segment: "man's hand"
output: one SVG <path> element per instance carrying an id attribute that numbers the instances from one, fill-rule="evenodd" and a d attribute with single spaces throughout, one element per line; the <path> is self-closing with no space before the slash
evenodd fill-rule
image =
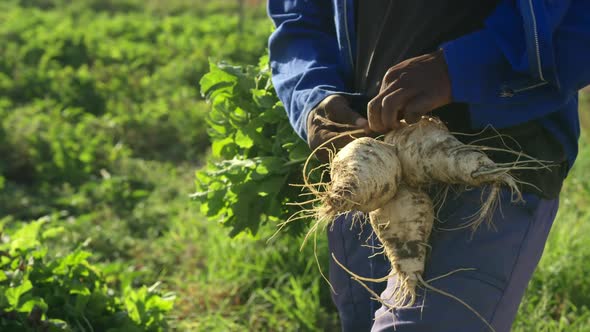
<path id="1" fill-rule="evenodd" d="M 409 123 L 415 123 L 425 114 L 435 109 L 451 102 L 451 85 L 443 52 L 440 50 L 435 52 L 406 60 L 390 68 L 383 78 L 380 93 L 368 103 L 368 118 L 370 129 L 375 132 L 384 133 L 396 128 L 400 125 L 399 123 L 403 118 Z"/>
<path id="2" fill-rule="evenodd" d="M 365 133 L 369 132 L 367 120 L 351 108 L 347 99 L 340 95 L 330 95 L 323 100 L 315 109 L 310 112 L 307 123 L 308 129 L 308 143 L 311 149 L 314 150 L 327 141 L 345 132 L 361 129 L 365 129 Z M 329 149 L 333 148 L 338 149 L 343 147 L 353 139 L 350 135 L 345 135 L 335 139 L 325 146 Z M 315 154 L 323 163 L 328 161 L 328 153 L 325 149 L 321 149 Z"/>

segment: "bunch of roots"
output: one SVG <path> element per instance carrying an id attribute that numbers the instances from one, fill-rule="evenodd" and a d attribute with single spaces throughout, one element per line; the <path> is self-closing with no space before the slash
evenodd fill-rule
<path id="1" fill-rule="evenodd" d="M 304 168 L 305 187 L 316 197 L 308 202 L 314 203 L 315 208 L 301 211 L 315 215 L 316 222 L 308 235 L 332 223 L 337 216 L 355 211 L 361 211 L 368 215 L 373 230 L 383 246 L 384 253 L 391 263 L 392 269 L 390 274 L 379 280 L 369 279 L 350 273 L 358 281 L 382 281 L 394 276 L 397 280 L 396 288 L 389 299 L 378 299 L 393 310 L 415 305 L 417 287 L 421 286 L 451 297 L 459 301 L 481 316 L 462 301 L 440 290 L 435 289 L 422 279 L 428 248 L 428 241 L 435 219 L 434 204 L 427 192 L 432 185 L 479 187 L 488 187 L 480 209 L 467 224 L 475 230 L 484 221 L 490 222 L 498 202 L 501 189 L 506 188 L 512 192 L 512 201 L 521 201 L 522 197 L 517 181 L 510 173 L 516 170 L 547 167 L 544 163 L 533 158 L 508 149 L 502 151 L 516 155 L 513 163 L 495 163 L 485 153 L 488 147 L 461 143 L 437 118 L 423 117 L 420 121 L 388 133 L 382 140 L 366 137 L 355 139 L 335 154 L 331 154 L 329 165 L 330 181 L 309 184 L 308 171 Z"/>

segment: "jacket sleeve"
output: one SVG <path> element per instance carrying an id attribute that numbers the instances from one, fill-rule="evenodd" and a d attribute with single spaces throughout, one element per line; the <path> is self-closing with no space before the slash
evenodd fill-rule
<path id="1" fill-rule="evenodd" d="M 331 1 L 325 0 L 268 0 L 268 12 L 276 27 L 269 40 L 269 53 L 273 84 L 280 100 L 283 102 L 292 126 L 302 139 L 307 140 L 307 118 L 311 110 L 328 95 L 346 92 L 342 58 L 336 34 L 334 14 Z"/>
<path id="2" fill-rule="evenodd" d="M 590 21 L 585 17 L 590 10 L 590 2 L 583 0 L 562 1 L 569 4 L 563 15 L 556 20 L 552 40 L 553 50 L 549 50 L 553 56 L 555 77 L 547 77 L 545 82 L 537 87 L 533 86 L 509 97 L 503 96 L 502 92 L 507 82 L 515 82 L 532 78 L 529 57 L 536 55 L 527 54 L 527 43 L 522 13 L 515 1 L 503 0 L 488 18 L 483 29 L 446 43 L 442 45 L 451 80 L 453 99 L 458 102 L 464 102 L 470 105 L 471 120 L 474 127 L 482 127 L 493 122 L 501 126 L 510 126 L 543 116 L 560 109 L 572 100 L 580 89 L 590 83 L 590 68 L 587 64 L 590 53 Z M 535 107 L 523 107 L 521 114 L 515 114 L 514 106 L 519 104 Z"/>

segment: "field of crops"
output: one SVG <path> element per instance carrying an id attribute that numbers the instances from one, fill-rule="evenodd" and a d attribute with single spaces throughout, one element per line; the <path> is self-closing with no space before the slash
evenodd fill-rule
<path id="1" fill-rule="evenodd" d="M 199 81 L 209 70 L 209 61 L 257 65 L 265 53 L 266 39 L 271 30 L 262 1 L 246 1 L 243 9 L 233 0 L 199 1 L 179 0 L 5 0 L 0 2 L 0 263 L 0 331 L 162 331 L 338 331 L 338 319 L 330 300 L 329 288 L 318 273 L 312 245 L 299 250 L 302 238 L 280 234 L 270 245 L 267 240 L 275 231 L 276 218 L 247 209 L 235 210 L 234 229 L 257 229 L 257 235 L 228 236 L 232 229 L 210 221 L 204 214 L 226 211 L 229 201 L 203 207 L 189 197 L 195 190 L 195 173 L 214 155 L 253 145 L 244 135 L 234 148 L 227 141 L 211 146 L 206 118 L 210 108 L 201 95 Z M 590 139 L 582 138 L 579 159 L 563 190 L 560 212 L 540 266 L 523 302 L 513 331 L 590 331 L 590 246 L 590 179 L 585 173 L 590 166 Z M 256 86 L 253 104 L 262 109 L 277 110 L 267 99 L 267 86 Z M 295 145 L 283 145 L 285 157 L 297 162 L 306 154 Z M 318 240 L 319 260 L 326 270 L 329 256 L 324 238 Z M 259 230 L 251 220 L 252 215 L 267 222 Z M 266 192 L 259 204 L 277 205 Z M 267 190 L 284 185 L 270 180 L 264 183 Z M 583 113 L 590 109 L 587 97 L 583 97 Z M 257 146 L 276 153 L 275 146 Z M 264 85 L 257 73 L 254 85 Z M 264 165 L 268 175 L 273 171 L 269 163 Z M 215 179 L 208 178 L 208 186 L 215 187 Z"/>

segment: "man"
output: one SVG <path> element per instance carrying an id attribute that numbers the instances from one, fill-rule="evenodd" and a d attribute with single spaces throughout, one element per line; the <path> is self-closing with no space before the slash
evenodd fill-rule
<path id="1" fill-rule="evenodd" d="M 579 133 L 577 92 L 590 82 L 590 18 L 590 2 L 581 0 L 448 0 L 444 1 L 348 0 L 269 0 L 268 11 L 277 28 L 268 41 L 275 88 L 287 111 L 293 128 L 314 148 L 342 132 L 363 128 L 367 134 L 387 132 L 398 127 L 402 119 L 411 123 L 428 113 L 438 116 L 455 132 L 471 133 L 491 146 L 505 144 L 481 130 L 490 125 L 513 138 L 511 147 L 560 166 L 551 171 L 518 173 L 519 178 L 534 185 L 524 187 L 526 204 L 512 204 L 508 193 L 503 193 L 501 211 L 492 218 L 497 231 L 482 227 L 473 235 L 470 230 L 434 231 L 430 240 L 431 249 L 426 266 L 426 280 L 460 268 L 474 268 L 433 281 L 432 285 L 462 299 L 480 313 L 498 332 L 509 331 L 525 289 L 537 264 L 556 213 L 561 183 L 576 158 Z M 377 310 L 377 303 L 341 269 L 332 263 L 329 277 L 336 291 L 333 298 L 339 311 L 343 331 L 488 331 L 484 322 L 456 301 L 433 292 L 419 298 L 415 307 L 393 311 L 383 307 Z M 342 217 L 328 234 L 330 249 L 342 263 L 361 276 L 383 277 L 390 268 L 382 255 L 369 259 L 376 244 L 370 229 L 351 229 L 350 219 Z M 438 218 L 447 229 L 461 226 L 480 206 L 481 190 L 471 190 L 449 197 L 439 210 Z M 386 300 L 396 281 L 390 278 L 387 287 L 375 283 L 370 286 Z M 341 148 L 351 138 L 340 138 L 333 143 Z M 492 155 L 497 162 L 507 160 L 508 156 Z"/>

